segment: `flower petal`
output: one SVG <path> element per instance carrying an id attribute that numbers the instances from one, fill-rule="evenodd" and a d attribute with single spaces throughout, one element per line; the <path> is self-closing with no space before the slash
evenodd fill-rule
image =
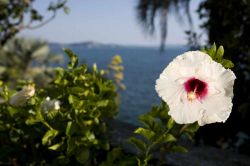
<path id="1" fill-rule="evenodd" d="M 233 89 L 234 81 L 236 78 L 236 77 L 232 71 L 228 69 L 222 73 L 220 77 L 220 81 L 223 87 L 225 87 L 225 95 L 231 97 L 232 99 L 233 95 Z"/>
<path id="2" fill-rule="evenodd" d="M 225 93 L 226 96 L 233 97 L 233 89 L 234 81 L 236 78 L 236 77 L 233 72 L 229 69 L 225 69 L 222 65 L 218 63 L 213 61 L 214 62 L 206 63 L 202 63 L 202 66 L 198 72 L 197 70 L 197 74 L 200 79 L 205 80 L 216 89 L 220 89 L 221 92 Z"/>
<path id="3" fill-rule="evenodd" d="M 209 62 L 213 60 L 207 55 L 206 54 L 199 51 L 190 51 L 176 57 L 164 70 L 161 75 L 164 75 L 171 78 L 173 81 L 178 80 L 181 78 L 189 78 L 195 75 L 196 75 L 197 70 L 200 68 L 200 64 L 204 62 Z"/>
<path id="4" fill-rule="evenodd" d="M 225 122 L 228 118 L 231 112 L 232 106 L 231 98 L 229 97 L 227 97 L 220 93 L 220 94 L 208 96 L 202 103 L 202 108 L 204 109 L 204 113 L 201 119 L 198 121 L 200 125 L 202 125 L 210 123 L 221 122 Z"/>
<path id="5" fill-rule="evenodd" d="M 173 105 L 179 102 L 180 102 L 181 98 L 181 94 L 183 93 L 183 87 L 177 83 L 168 78 L 161 77 L 161 78 L 156 81 L 156 90 L 161 98 L 169 104 L 173 104 Z"/>
<path id="6" fill-rule="evenodd" d="M 203 115 L 203 111 L 204 111 L 201 106 L 201 102 L 200 104 L 199 101 L 196 100 L 192 102 L 190 102 L 186 100 L 182 103 L 180 103 L 177 105 L 169 105 L 170 109 L 169 114 L 177 123 L 182 124 L 195 123 L 193 122 L 200 120 Z"/>

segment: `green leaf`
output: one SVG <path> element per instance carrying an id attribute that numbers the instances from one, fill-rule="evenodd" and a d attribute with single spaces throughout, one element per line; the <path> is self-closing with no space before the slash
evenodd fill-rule
<path id="1" fill-rule="evenodd" d="M 102 148 L 107 151 L 110 150 L 110 146 L 109 141 L 105 140 L 107 141 L 102 142 L 101 145 Z"/>
<path id="2" fill-rule="evenodd" d="M 44 135 L 42 139 L 42 144 L 45 145 L 50 144 L 53 139 L 57 136 L 59 132 L 58 131 L 53 129 L 54 130 L 48 130 Z"/>
<path id="3" fill-rule="evenodd" d="M 136 156 L 137 164 L 138 166 L 142 166 L 142 165 L 141 162 L 142 164 L 141 160 L 137 157 Z"/>
<path id="4" fill-rule="evenodd" d="M 156 134 L 154 132 L 148 129 L 145 129 L 141 127 L 137 128 L 134 132 L 134 133 L 139 134 L 145 137 L 146 139 L 151 140 L 151 138 Z"/>
<path id="5" fill-rule="evenodd" d="M 168 107 L 164 107 L 160 112 L 160 118 L 163 119 L 169 119 L 169 117 L 170 117 L 168 113 L 169 111 Z"/>
<path id="6" fill-rule="evenodd" d="M 209 54 L 212 58 L 213 60 L 216 52 L 216 45 L 217 44 L 213 43 L 212 47 L 209 49 L 207 53 L 208 53 L 208 56 Z"/>
<path id="7" fill-rule="evenodd" d="M 73 95 L 69 95 L 68 99 L 69 103 L 73 105 L 79 103 L 80 102 L 79 98 Z"/>
<path id="8" fill-rule="evenodd" d="M 164 141 L 168 142 L 172 142 L 176 141 L 176 138 L 171 134 L 169 133 L 163 136 Z"/>
<path id="9" fill-rule="evenodd" d="M 77 57 L 70 49 L 64 48 L 64 52 L 69 56 L 70 60 L 70 62 L 68 64 L 68 69 L 73 69 L 77 67 L 78 63 L 78 58 Z"/>
<path id="10" fill-rule="evenodd" d="M 37 111 L 36 114 L 35 118 L 39 121 L 44 121 L 44 118 L 41 111 Z"/>
<path id="11" fill-rule="evenodd" d="M 76 139 L 73 137 L 71 137 L 67 139 L 67 154 L 68 156 L 72 155 L 73 151 L 74 152 L 76 148 Z"/>
<path id="12" fill-rule="evenodd" d="M 197 123 L 189 124 L 184 125 L 182 129 L 181 130 L 192 133 L 196 132 L 199 128 L 200 127 L 198 123 L 196 122 Z"/>
<path id="13" fill-rule="evenodd" d="M 55 144 L 49 147 L 49 149 L 54 150 L 56 150 L 60 148 L 63 144 L 62 143 L 58 143 L 56 144 Z"/>
<path id="14" fill-rule="evenodd" d="M 141 115 L 139 118 L 139 119 L 143 124 L 149 128 L 151 128 L 155 123 L 154 118 L 152 116 L 148 115 Z"/>
<path id="15" fill-rule="evenodd" d="M 201 48 L 201 50 L 202 52 L 207 54 L 207 51 L 205 47 Z"/>
<path id="16" fill-rule="evenodd" d="M 108 105 L 109 101 L 110 100 L 100 100 L 102 101 L 98 101 L 96 104 L 97 107 L 106 107 Z"/>
<path id="17" fill-rule="evenodd" d="M 69 14 L 70 10 L 69 8 L 65 6 L 63 9 L 65 14 Z"/>
<path id="18" fill-rule="evenodd" d="M 129 142 L 135 145 L 137 149 L 141 151 L 145 151 L 146 149 L 146 145 L 142 140 L 132 137 L 130 139 L 129 137 Z"/>
<path id="19" fill-rule="evenodd" d="M 60 157 L 59 155 L 56 159 L 57 166 L 58 165 L 68 165 L 69 161 L 69 160 L 66 156 L 62 155 Z"/>
<path id="20" fill-rule="evenodd" d="M 65 71 L 63 68 L 58 68 L 60 67 L 56 68 L 56 77 L 54 81 L 55 84 L 61 84 L 61 82 L 63 78 Z"/>
<path id="21" fill-rule="evenodd" d="M 76 124 L 74 122 L 70 121 L 67 123 L 66 132 L 66 136 L 70 136 L 74 133 L 76 132 L 77 128 Z"/>
<path id="22" fill-rule="evenodd" d="M 224 58 L 221 62 L 222 65 L 226 68 L 233 68 L 234 67 L 234 63 L 233 65 L 232 61 L 225 59 Z"/>
<path id="23" fill-rule="evenodd" d="M 217 51 L 216 54 L 216 59 L 220 61 L 222 60 L 220 59 L 222 59 L 224 54 L 224 50 L 223 46 L 220 46 Z"/>
<path id="24" fill-rule="evenodd" d="M 39 122 L 41 121 L 32 116 L 30 116 L 25 122 L 25 124 L 30 125 L 32 125 Z"/>
<path id="25" fill-rule="evenodd" d="M 112 151 L 108 153 L 107 160 L 105 164 L 105 165 L 109 166 L 114 164 L 115 160 L 120 159 L 118 158 L 122 157 L 123 153 L 122 152 L 122 148 L 118 147 L 114 147 L 116 148 L 112 149 Z"/>
<path id="26" fill-rule="evenodd" d="M 84 92 L 85 91 L 83 87 L 79 86 L 75 86 L 77 87 L 71 87 L 67 89 L 69 94 L 80 95 L 82 95 Z"/>
<path id="27" fill-rule="evenodd" d="M 77 155 L 76 153 L 76 158 L 79 163 L 83 164 L 87 163 L 86 162 L 89 158 L 90 154 L 88 149 L 81 149 L 81 150 Z"/>
<path id="28" fill-rule="evenodd" d="M 167 123 L 167 127 L 169 130 L 173 128 L 175 122 L 173 122 L 175 121 L 171 118 L 170 117 Z"/>
<path id="29" fill-rule="evenodd" d="M 172 151 L 182 153 L 186 153 L 189 151 L 187 149 L 182 146 L 177 145 L 172 147 Z"/>

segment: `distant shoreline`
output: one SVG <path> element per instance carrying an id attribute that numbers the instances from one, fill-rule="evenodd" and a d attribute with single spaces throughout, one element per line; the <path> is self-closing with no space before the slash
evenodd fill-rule
<path id="1" fill-rule="evenodd" d="M 159 49 L 159 46 L 155 46 L 139 45 L 127 45 L 119 44 L 105 43 L 90 41 L 85 41 L 81 42 L 78 42 L 66 43 L 48 42 L 50 46 L 68 47 L 78 47 L 95 48 L 129 48 L 146 48 Z M 179 44 L 168 44 L 167 46 L 166 44 L 166 49 L 169 48 L 174 48 L 185 47 L 189 48 L 188 47 L 187 45 Z"/>

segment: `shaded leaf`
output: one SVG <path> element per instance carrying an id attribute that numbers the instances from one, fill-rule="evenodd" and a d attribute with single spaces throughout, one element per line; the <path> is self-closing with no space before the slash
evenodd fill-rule
<path id="1" fill-rule="evenodd" d="M 192 133 L 196 132 L 199 128 L 200 127 L 198 123 L 197 122 L 192 124 L 187 124 L 183 126 L 182 130 L 188 132 Z"/>
<path id="2" fill-rule="evenodd" d="M 142 140 L 132 137 L 130 139 L 129 137 L 129 142 L 135 145 L 137 149 L 141 151 L 145 151 L 146 149 L 146 145 Z"/>
<path id="3" fill-rule="evenodd" d="M 188 151 L 187 149 L 182 146 L 176 145 L 177 146 L 173 146 L 172 149 L 174 152 L 185 153 L 189 152 Z"/>
<path id="4" fill-rule="evenodd" d="M 76 148 L 76 139 L 73 137 L 69 137 L 67 141 L 67 155 L 70 155 L 68 156 L 72 155 L 73 151 L 74 152 Z"/>
<path id="5" fill-rule="evenodd" d="M 171 118 L 170 118 L 167 123 L 167 127 L 169 130 L 172 129 L 175 123 L 173 119 Z"/>
<path id="6" fill-rule="evenodd" d="M 85 164 L 88 159 L 89 159 L 89 154 L 90 156 L 89 151 L 88 149 L 81 149 L 81 150 L 77 155 L 76 153 L 76 158 L 79 163 L 84 164 Z"/>
<path id="7" fill-rule="evenodd" d="M 226 68 L 233 68 L 234 67 L 234 63 L 233 65 L 232 61 L 225 59 L 224 58 L 221 62 L 222 65 Z"/>
<path id="8" fill-rule="evenodd" d="M 70 120 L 67 124 L 66 131 L 66 136 L 71 136 L 77 129 L 77 127 L 75 123 L 71 121 Z"/>

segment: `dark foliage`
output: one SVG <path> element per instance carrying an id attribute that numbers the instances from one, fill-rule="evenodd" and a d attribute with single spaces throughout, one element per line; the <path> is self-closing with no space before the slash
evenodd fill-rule
<path id="1" fill-rule="evenodd" d="M 250 133 L 250 129 L 249 127 L 250 123 L 249 118 L 250 120 L 249 104 L 250 106 L 250 94 L 249 96 L 250 89 L 249 85 L 250 85 L 250 0 L 223 0 L 219 1 L 215 0 L 206 0 L 200 4 L 198 12 L 201 19 L 206 19 L 201 27 L 207 30 L 209 42 L 211 44 L 214 42 L 218 44 L 222 44 L 226 50 L 225 55 L 227 58 L 232 60 L 235 64 L 234 71 L 237 77 L 234 93 L 234 105 L 233 109 L 232 114 L 228 120 L 225 125 L 210 125 L 203 128 L 201 132 L 209 143 L 214 143 L 219 140 L 223 140 L 229 137 L 235 136 L 239 131 Z"/>

